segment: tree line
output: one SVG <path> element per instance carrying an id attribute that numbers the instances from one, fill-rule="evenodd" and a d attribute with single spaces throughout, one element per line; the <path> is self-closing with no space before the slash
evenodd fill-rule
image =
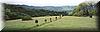
<path id="1" fill-rule="evenodd" d="M 61 12 L 56 11 L 52 11 L 41 9 L 27 9 L 29 8 L 26 9 L 22 7 L 17 7 L 17 5 L 7 4 L 4 3 L 4 13 L 5 11 L 4 19 L 7 20 L 18 19 L 22 19 L 29 20 L 33 18 L 31 17 L 35 17 L 46 16 L 54 16 L 65 15 L 69 14 L 65 11 Z"/>
<path id="2" fill-rule="evenodd" d="M 82 2 L 84 3 L 80 3 L 77 7 L 76 5 L 76 8 L 72 11 L 70 13 L 65 11 L 61 12 L 56 11 L 52 11 L 41 9 L 30 9 L 26 8 L 28 9 L 21 7 L 16 7 L 19 5 L 6 4 L 4 2 L 4 11 L 5 13 L 4 18 L 5 20 L 9 20 L 12 19 L 10 20 L 15 19 L 32 19 L 32 17 L 36 17 L 45 16 L 57 16 L 62 15 L 66 16 L 64 15 L 77 16 L 87 16 L 94 15 L 95 16 L 97 11 L 96 10 L 96 3 L 92 2 Z"/>

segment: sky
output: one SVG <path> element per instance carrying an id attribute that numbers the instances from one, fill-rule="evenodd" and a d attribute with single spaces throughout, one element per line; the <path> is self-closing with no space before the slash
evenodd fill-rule
<path id="1" fill-rule="evenodd" d="M 100 1 L 98 0 L 1 0 L 1 4 L 2 3 L 15 4 L 25 5 L 36 6 L 67 6 L 65 5 L 70 6 L 75 6 L 83 2 L 88 1 Z"/>

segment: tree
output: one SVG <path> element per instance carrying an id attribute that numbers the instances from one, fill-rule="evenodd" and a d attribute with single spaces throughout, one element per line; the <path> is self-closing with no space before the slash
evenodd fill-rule
<path id="1" fill-rule="evenodd" d="M 95 6 L 95 3 L 91 2 L 85 2 L 81 3 L 76 7 L 72 13 L 72 15 L 77 16 L 90 16 L 88 15 L 92 14 L 94 15 L 96 12 L 96 10 L 94 6 Z"/>
<path id="2" fill-rule="evenodd" d="M 26 15 L 28 16 L 24 16 L 20 19 L 22 19 L 22 21 L 28 20 L 32 20 L 31 16 Z"/>

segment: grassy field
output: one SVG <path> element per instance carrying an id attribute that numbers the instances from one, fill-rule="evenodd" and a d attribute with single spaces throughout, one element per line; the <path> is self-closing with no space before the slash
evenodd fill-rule
<path id="1" fill-rule="evenodd" d="M 34 30 L 34 29 L 37 29 L 41 31 L 41 30 L 52 30 L 52 29 L 61 30 L 61 29 L 64 29 L 64 30 L 73 30 L 73 29 L 84 30 L 88 29 L 89 30 L 91 29 L 91 30 L 96 30 L 97 29 L 97 26 L 96 26 L 97 24 L 96 24 L 96 18 L 94 17 L 93 18 L 89 18 L 89 17 L 76 17 L 76 16 L 65 16 L 60 19 L 58 19 L 58 20 L 54 21 L 55 20 L 55 17 L 59 17 L 59 16 L 45 16 L 45 17 L 34 17 L 33 20 L 29 20 L 29 21 L 23 21 L 21 19 L 18 19 L 18 20 L 10 20 L 5 22 L 5 28 L 3 30 Z M 37 24 L 35 23 L 36 18 L 40 22 L 38 24 L 42 26 L 36 26 Z M 45 23 L 44 19 L 47 19 L 48 22 L 50 23 Z M 53 22 L 50 22 L 50 20 L 49 19 L 52 18 L 52 20 Z M 41 25 L 42 24 L 45 23 L 45 25 Z M 35 27 L 36 26 L 36 27 Z"/>

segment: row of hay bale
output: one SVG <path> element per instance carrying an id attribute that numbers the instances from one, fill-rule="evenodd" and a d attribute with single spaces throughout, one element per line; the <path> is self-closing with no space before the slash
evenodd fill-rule
<path id="1" fill-rule="evenodd" d="M 56 17 L 53 19 L 54 18 L 44 19 L 44 23 L 40 24 L 39 25 L 39 21 L 37 20 L 35 20 L 36 26 L 40 26 L 51 22 L 56 21 L 62 18 L 62 15 L 58 16 L 60 17 Z"/>

